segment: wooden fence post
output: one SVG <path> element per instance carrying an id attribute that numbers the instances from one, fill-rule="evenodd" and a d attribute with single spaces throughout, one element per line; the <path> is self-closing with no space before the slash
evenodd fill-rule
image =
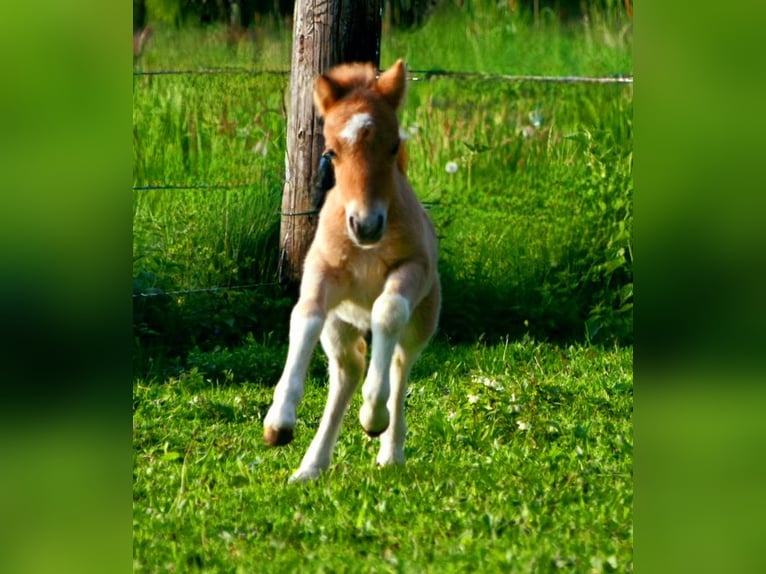
<path id="1" fill-rule="evenodd" d="M 373 62 L 376 66 L 380 65 L 381 12 L 382 0 L 297 0 L 295 5 L 289 104 L 288 108 L 285 185 L 283 190 L 280 247 L 279 282 L 285 286 L 295 286 L 300 281 L 304 258 L 315 232 L 318 216 L 310 213 L 314 210 L 311 198 L 311 181 L 323 151 L 323 140 L 320 121 L 313 108 L 313 84 L 317 75 L 338 64 L 346 62 Z"/>

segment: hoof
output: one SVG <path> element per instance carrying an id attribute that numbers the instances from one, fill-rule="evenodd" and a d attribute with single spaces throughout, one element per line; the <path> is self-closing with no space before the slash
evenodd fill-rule
<path id="1" fill-rule="evenodd" d="M 300 469 L 293 474 L 288 480 L 288 484 L 303 484 L 312 482 L 318 479 L 321 473 L 322 469 L 311 467 L 313 468 Z"/>
<path id="2" fill-rule="evenodd" d="M 280 429 L 268 426 L 264 428 L 263 441 L 270 446 L 282 446 L 290 443 L 293 439 L 293 429 L 289 428 L 278 428 Z"/>
<path id="3" fill-rule="evenodd" d="M 359 419 L 362 427 L 368 436 L 374 438 L 379 436 L 387 430 L 390 421 L 388 411 L 385 407 L 381 409 L 376 413 L 366 404 L 364 404 L 361 409 Z"/>
<path id="4" fill-rule="evenodd" d="M 403 451 L 395 452 L 381 451 L 378 455 L 376 461 L 379 467 L 397 466 L 405 465 L 405 457 Z"/>
<path id="5" fill-rule="evenodd" d="M 372 438 L 376 438 L 383 434 L 387 428 L 387 427 L 380 430 L 370 430 L 364 429 L 367 435 Z"/>

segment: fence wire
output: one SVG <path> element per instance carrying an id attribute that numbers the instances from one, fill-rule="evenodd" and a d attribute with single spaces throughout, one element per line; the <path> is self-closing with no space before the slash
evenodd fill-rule
<path id="1" fill-rule="evenodd" d="M 514 82 L 543 83 L 562 83 L 613 84 L 633 84 L 633 75 L 620 73 L 603 77 L 581 76 L 574 75 L 556 76 L 521 74 L 496 74 L 476 72 L 469 72 L 435 69 L 433 70 L 412 70 L 408 71 L 410 81 L 415 82 L 433 78 L 446 78 L 475 79 L 489 81 L 496 80 Z M 211 75 L 272 75 L 289 76 L 290 70 L 252 70 L 244 68 L 201 68 L 196 70 L 187 69 L 147 71 L 134 71 L 133 75 L 138 77 L 145 76 Z"/>
<path id="2" fill-rule="evenodd" d="M 170 297 L 194 294 L 222 292 L 223 291 L 238 291 L 253 290 L 264 287 L 272 287 L 281 285 L 277 282 L 269 282 L 265 283 L 250 284 L 231 286 L 220 286 L 181 290 L 166 291 L 159 289 L 151 289 L 147 291 L 132 294 L 133 299 L 142 299 L 158 297 Z"/>
<path id="3" fill-rule="evenodd" d="M 214 190 L 241 189 L 251 188 L 259 184 L 254 183 L 237 183 L 233 184 L 171 184 L 153 185 L 133 186 L 132 191 L 150 191 L 173 190 L 203 190 L 201 189 Z"/>
<path id="4" fill-rule="evenodd" d="M 618 74 L 602 77 L 568 75 L 563 76 L 496 74 L 442 70 L 409 70 L 409 81 L 416 82 L 434 78 L 449 78 L 526 83 L 589 84 L 603 85 L 616 84 L 630 85 L 634 82 L 632 74 Z M 146 71 L 134 70 L 134 77 L 174 76 L 193 75 L 248 75 L 252 76 L 267 75 L 289 76 L 290 70 L 253 70 L 242 68 L 202 68 L 194 70 L 187 69 Z M 224 286 L 168 291 L 154 289 L 133 294 L 133 300 L 159 297 L 169 297 L 213 293 L 224 291 L 240 291 L 279 286 L 278 282 L 263 283 L 232 286 Z M 198 184 L 182 185 L 153 185 L 133 186 L 133 191 L 189 190 L 222 190 L 254 187 L 256 183 L 240 183 L 223 185 Z M 305 212 L 289 213 L 280 213 L 281 216 L 298 216 L 317 215 L 317 209 Z"/>

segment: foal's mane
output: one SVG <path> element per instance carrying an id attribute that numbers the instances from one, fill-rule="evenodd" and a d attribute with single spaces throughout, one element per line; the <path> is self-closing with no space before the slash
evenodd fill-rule
<path id="1" fill-rule="evenodd" d="M 326 73 L 318 79 L 314 95 L 315 104 L 320 115 L 324 115 L 331 108 L 339 104 L 355 93 L 370 91 L 375 92 L 379 77 L 376 68 L 370 63 L 351 63 L 337 66 Z M 402 136 L 396 159 L 396 163 L 400 173 L 406 176 L 408 161 L 408 155 L 405 144 L 405 138 Z M 401 103 L 401 94 L 389 102 L 397 111 Z"/>
<path id="2" fill-rule="evenodd" d="M 334 93 L 337 101 L 343 99 L 351 93 L 360 90 L 371 90 L 375 84 L 377 76 L 376 70 L 372 64 L 367 63 L 365 64 L 343 64 L 333 69 L 324 76 L 333 81 Z"/>

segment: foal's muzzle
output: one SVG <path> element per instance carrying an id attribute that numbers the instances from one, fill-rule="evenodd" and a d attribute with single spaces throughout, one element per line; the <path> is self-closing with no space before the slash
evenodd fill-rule
<path id="1" fill-rule="evenodd" d="M 360 246 L 371 246 L 380 241 L 384 233 L 386 224 L 386 218 L 384 213 L 380 211 L 375 211 L 365 217 L 361 217 L 356 214 L 350 214 L 347 219 L 347 223 L 350 234 L 353 240 Z"/>

